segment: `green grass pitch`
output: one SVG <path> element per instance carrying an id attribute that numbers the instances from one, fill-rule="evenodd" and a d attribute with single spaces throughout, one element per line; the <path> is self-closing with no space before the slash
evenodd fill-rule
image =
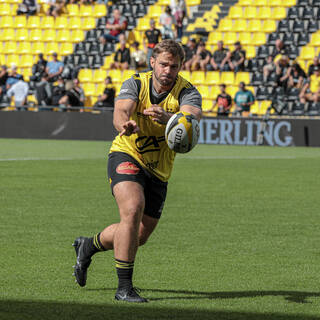
<path id="1" fill-rule="evenodd" d="M 107 225 L 118 221 L 118 214 L 106 177 L 106 157 L 110 144 L 105 142 L 0 139 L 0 320 L 139 319 L 217 319 L 239 320 L 320 319 L 320 149 L 219 146 L 200 145 L 187 155 L 178 155 L 169 185 L 166 205 L 159 225 L 147 244 L 139 250 L 135 266 L 135 285 L 143 289 L 142 295 L 150 299 L 149 303 L 140 305 L 117 302 L 113 299 L 117 283 L 112 252 L 98 253 L 89 269 L 87 287 L 81 288 L 75 283 L 72 274 L 75 255 L 71 242 L 79 235 L 93 235 Z"/>

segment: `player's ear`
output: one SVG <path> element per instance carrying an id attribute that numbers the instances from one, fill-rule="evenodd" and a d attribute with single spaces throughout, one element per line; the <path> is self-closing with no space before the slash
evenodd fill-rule
<path id="1" fill-rule="evenodd" d="M 154 68 L 155 62 L 155 58 L 151 56 L 150 59 L 150 65 L 152 68 L 153 70 Z"/>

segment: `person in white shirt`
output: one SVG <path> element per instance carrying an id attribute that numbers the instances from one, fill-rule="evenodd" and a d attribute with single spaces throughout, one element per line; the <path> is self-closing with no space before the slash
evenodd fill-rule
<path id="1" fill-rule="evenodd" d="M 23 80 L 23 76 L 19 81 L 12 85 L 10 89 L 7 91 L 7 95 L 10 99 L 13 95 L 14 98 L 15 106 L 19 108 L 18 109 L 26 104 L 29 87 L 27 83 Z"/>

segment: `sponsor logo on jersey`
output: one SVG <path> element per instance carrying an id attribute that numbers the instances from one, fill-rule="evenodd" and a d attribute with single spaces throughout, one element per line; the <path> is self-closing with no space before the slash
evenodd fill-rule
<path id="1" fill-rule="evenodd" d="M 134 163 L 128 162 L 123 162 L 119 164 L 116 169 L 116 172 L 119 174 L 136 175 L 140 170 Z"/>

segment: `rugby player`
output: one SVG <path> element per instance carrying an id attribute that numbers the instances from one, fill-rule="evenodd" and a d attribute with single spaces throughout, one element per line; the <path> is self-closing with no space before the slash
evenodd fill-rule
<path id="1" fill-rule="evenodd" d="M 108 162 L 108 178 L 120 213 L 120 222 L 109 226 L 91 238 L 79 237 L 74 242 L 77 260 L 73 271 L 79 286 L 86 286 L 87 270 L 95 253 L 113 249 L 118 280 L 118 287 L 114 299 L 131 302 L 148 302 L 145 298 L 141 297 L 132 282 L 134 262 L 138 247 L 144 245 L 157 225 L 163 209 L 167 191 L 167 182 L 170 176 L 176 152 L 170 150 L 165 140 L 165 131 L 166 125 L 171 116 L 180 110 L 192 113 L 199 121 L 201 117 L 201 96 L 193 85 L 178 74 L 181 68 L 184 58 L 184 52 L 180 44 L 172 40 L 164 40 L 155 46 L 150 62 L 153 71 L 137 74 L 124 82 L 115 103 L 113 124 L 119 133 L 113 142 L 110 150 Z"/>

